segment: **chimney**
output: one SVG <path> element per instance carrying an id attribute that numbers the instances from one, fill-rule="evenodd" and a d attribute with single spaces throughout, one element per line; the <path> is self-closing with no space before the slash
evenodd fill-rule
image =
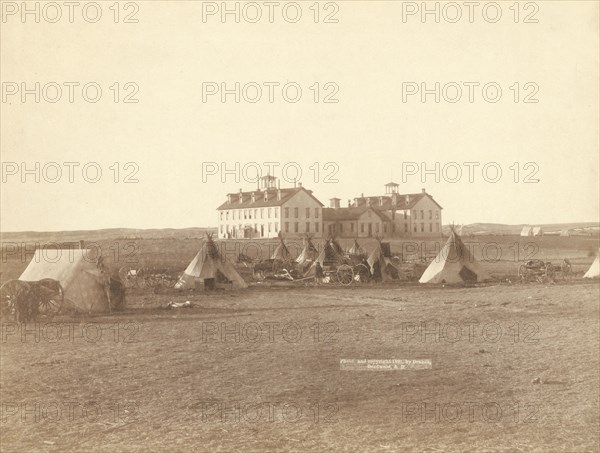
<path id="1" fill-rule="evenodd" d="M 330 208 L 340 209 L 340 199 L 338 198 L 331 198 L 330 201 Z"/>
<path id="2" fill-rule="evenodd" d="M 383 197 L 379 197 L 379 206 L 383 206 Z"/>
<path id="3" fill-rule="evenodd" d="M 351 201 L 352 200 L 348 199 L 348 208 L 350 208 L 352 206 Z"/>
<path id="4" fill-rule="evenodd" d="M 422 194 L 426 194 L 426 189 L 424 188 L 422 188 Z"/>
<path id="5" fill-rule="evenodd" d="M 410 196 L 408 195 L 405 196 L 405 201 L 407 205 L 410 204 Z"/>
<path id="6" fill-rule="evenodd" d="M 252 192 L 251 195 L 251 202 L 254 203 L 256 202 L 255 192 Z"/>
<path id="7" fill-rule="evenodd" d="M 264 201 L 268 201 L 269 197 L 268 196 L 268 189 L 265 189 L 264 194 Z"/>
<path id="8" fill-rule="evenodd" d="M 227 194 L 227 199 L 229 204 L 231 204 L 232 201 L 231 194 Z"/>
<path id="9" fill-rule="evenodd" d="M 281 191 L 278 187 L 277 194 L 277 200 L 280 201 L 281 199 Z"/>
<path id="10" fill-rule="evenodd" d="M 392 202 L 393 206 L 397 206 L 398 204 L 398 194 L 396 193 L 392 193 Z"/>
<path id="11" fill-rule="evenodd" d="M 240 187 L 239 192 L 239 202 L 242 203 L 243 201 L 243 197 L 242 190 Z"/>
<path id="12" fill-rule="evenodd" d="M 370 207 L 371 203 L 371 200 L 368 196 L 366 199 L 366 206 Z"/>

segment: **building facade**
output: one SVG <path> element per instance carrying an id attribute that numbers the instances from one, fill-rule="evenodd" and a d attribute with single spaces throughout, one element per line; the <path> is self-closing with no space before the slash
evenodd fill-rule
<path id="1" fill-rule="evenodd" d="M 339 198 L 330 199 L 330 208 L 323 209 L 324 227 L 327 234 L 334 234 L 340 237 L 382 237 L 386 238 L 401 237 L 439 237 L 442 233 L 442 207 L 423 188 L 421 193 L 399 194 L 398 189 L 399 185 L 393 182 L 385 185 L 385 195 L 363 196 L 348 201 L 348 207 L 341 208 Z"/>
<path id="2" fill-rule="evenodd" d="M 300 184 L 296 187 L 281 189 L 277 183 L 277 178 L 270 176 L 265 176 L 260 179 L 259 187 L 254 191 L 233 193 L 227 194 L 227 201 L 217 208 L 218 214 L 218 235 L 219 239 L 264 238 L 276 238 L 281 231 L 286 237 L 299 237 L 307 234 L 318 238 L 323 236 L 323 205 L 312 193 Z"/>
<path id="3" fill-rule="evenodd" d="M 281 189 L 275 177 L 266 175 L 260 179 L 259 185 L 255 191 L 233 193 L 227 194 L 227 201 L 217 208 L 218 214 L 218 239 L 230 239 L 275 238 L 281 233 L 286 237 L 299 237 L 307 235 L 316 238 L 332 236 L 354 238 L 381 237 L 385 238 L 418 237 L 439 237 L 442 233 L 442 208 L 423 188 L 421 193 L 401 194 L 398 191 L 399 184 L 391 183 L 385 184 L 385 195 L 361 196 L 348 201 L 347 207 L 341 207 L 339 198 L 331 198 L 329 208 L 324 208 L 322 203 L 308 190 L 299 183 L 297 187 Z"/>

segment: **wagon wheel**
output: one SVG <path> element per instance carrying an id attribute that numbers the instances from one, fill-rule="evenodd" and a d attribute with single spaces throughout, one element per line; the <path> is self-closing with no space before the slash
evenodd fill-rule
<path id="1" fill-rule="evenodd" d="M 545 270 L 545 276 L 549 279 L 553 280 L 555 275 L 555 269 L 553 264 L 549 263 L 547 263 Z"/>
<path id="2" fill-rule="evenodd" d="M 521 280 L 527 280 L 528 272 L 527 266 L 523 264 L 521 265 L 520 265 L 518 270 L 518 274 Z"/>
<path id="3" fill-rule="evenodd" d="M 368 282 L 371 274 L 369 268 L 365 265 L 361 263 L 362 264 L 358 264 L 355 268 L 354 271 L 359 282 Z"/>
<path id="4" fill-rule="evenodd" d="M 12 316 L 16 318 L 18 314 L 17 309 L 17 302 L 28 294 L 30 290 L 30 286 L 28 283 L 18 280 L 10 280 L 0 287 L 0 315 L 2 318 Z"/>
<path id="5" fill-rule="evenodd" d="M 347 265 L 348 264 L 343 264 L 337 268 L 336 274 L 338 283 L 344 285 L 349 285 L 353 282 L 354 278 L 354 272 L 351 266 Z"/>
<path id="6" fill-rule="evenodd" d="M 402 264 L 402 259 L 398 256 L 394 256 L 390 258 L 390 260 L 391 264 L 395 267 L 399 269 Z"/>
<path id="7" fill-rule="evenodd" d="M 64 302 L 64 292 L 60 283 L 56 282 L 57 286 L 54 288 L 50 288 L 40 285 L 40 297 L 38 307 L 38 313 L 43 316 L 50 319 L 57 315 L 61 312 Z"/>

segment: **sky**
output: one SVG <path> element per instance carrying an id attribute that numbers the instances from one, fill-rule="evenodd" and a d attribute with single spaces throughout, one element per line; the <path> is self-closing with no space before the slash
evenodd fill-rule
<path id="1" fill-rule="evenodd" d="M 60 12 L 41 1 L 39 23 L 33 14 L 21 16 L 21 2 L 4 2 L 0 33 L 2 100 L 0 107 L 0 135 L 2 174 L 0 229 L 4 231 L 47 231 L 111 228 L 175 228 L 217 225 L 216 209 L 230 192 L 255 189 L 256 168 L 279 177 L 282 188 L 299 181 L 327 206 L 329 199 L 383 194 L 385 182 L 397 181 L 401 193 L 416 193 L 425 188 L 443 208 L 443 223 L 476 223 L 538 224 L 597 221 L 600 217 L 599 68 L 598 2 L 519 2 L 518 18 L 512 2 L 499 2 L 501 15 L 493 6 L 474 10 L 471 19 L 462 1 L 451 8 L 437 2 L 427 2 L 430 9 L 440 8 L 439 23 L 433 14 L 421 16 L 421 2 L 357 1 L 321 2 L 316 9 L 313 2 L 281 2 L 269 20 L 269 8 L 263 3 L 226 2 L 229 9 L 240 8 L 239 23 L 232 14 L 221 17 L 221 2 L 155 1 L 121 2 L 117 18 L 113 2 L 100 2 L 101 16 L 92 8 L 73 11 L 71 23 L 68 8 L 58 1 Z"/>

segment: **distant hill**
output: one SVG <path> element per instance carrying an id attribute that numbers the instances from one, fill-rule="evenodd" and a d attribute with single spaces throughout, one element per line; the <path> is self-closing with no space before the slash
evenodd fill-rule
<path id="1" fill-rule="evenodd" d="M 570 230 L 571 235 L 596 235 L 600 234 L 600 224 L 596 222 L 580 222 L 578 223 L 542 224 L 520 224 L 514 225 L 487 223 L 478 223 L 463 225 L 462 228 L 462 234 L 471 235 L 519 235 L 524 226 L 537 226 L 542 227 L 544 234 L 559 234 L 564 230 Z M 448 234 L 450 230 L 450 225 L 444 225 L 443 230 L 444 234 Z M 461 227 L 457 226 L 459 232 L 461 231 Z"/>
<path id="2" fill-rule="evenodd" d="M 91 230 L 61 231 L 59 232 L 38 232 L 34 231 L 16 232 L 3 232 L 0 235 L 2 241 L 17 241 L 33 242 L 37 241 L 52 242 L 63 242 L 84 240 L 89 242 L 93 241 L 117 239 L 147 239 L 170 238 L 200 238 L 204 237 L 206 233 L 216 233 L 218 229 L 209 227 L 195 227 L 191 228 L 175 229 L 170 228 L 164 229 L 140 229 L 122 228 Z"/>

